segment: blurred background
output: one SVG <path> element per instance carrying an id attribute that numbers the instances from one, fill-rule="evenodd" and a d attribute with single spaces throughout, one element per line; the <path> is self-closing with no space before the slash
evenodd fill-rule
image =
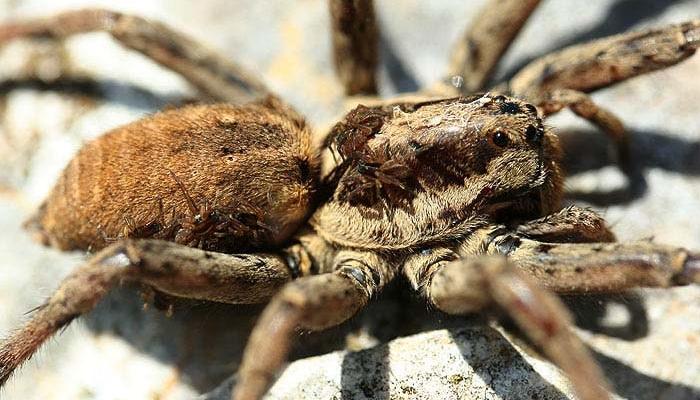
<path id="1" fill-rule="evenodd" d="M 34 244 L 21 227 L 81 144 L 106 130 L 192 98 L 193 94 L 180 77 L 121 47 L 104 34 L 89 34 L 58 43 L 17 42 L 0 49 L 0 338 L 27 318 L 24 313 L 43 302 L 60 280 L 85 257 L 81 253 L 63 254 Z M 339 353 L 293 363 L 270 395 L 274 398 L 419 398 L 440 392 L 439 398 L 569 398 L 567 384 L 550 365 L 475 318 L 455 319 L 427 312 L 423 304 L 397 287 L 344 327 L 324 334 L 303 335 L 294 358 L 315 356 L 334 350 L 363 348 L 418 332 L 423 334 L 353 354 Z M 227 385 L 219 386 L 239 364 L 240 352 L 260 307 L 182 304 L 171 319 L 153 308 L 144 311 L 135 289 L 126 287 L 109 296 L 92 315 L 73 324 L 53 340 L 5 386 L 0 395 L 4 399 L 184 399 L 210 392 L 207 398 L 225 397 Z M 605 215 L 620 240 L 648 239 L 700 250 L 700 55 L 677 66 L 596 92 L 593 99 L 619 115 L 633 134 L 633 167 L 628 177 L 614 165 L 611 149 L 604 136 L 566 111 L 547 121 L 561 132 L 566 151 L 568 201 L 594 207 Z M 162 21 L 198 39 L 261 75 L 268 85 L 304 113 L 319 131 L 331 124 L 343 109 L 342 89 L 333 73 L 326 1 L 312 0 L 268 2 L 209 0 L 194 2 L 180 0 L 162 1 L 0 0 L 0 22 L 43 15 L 86 6 L 106 7 Z M 630 295 L 567 299 L 577 317 L 580 334 L 591 347 L 621 397 L 632 399 L 700 399 L 700 287 L 640 290 Z M 451 48 L 484 1 L 377 1 L 376 6 L 381 32 L 381 93 L 388 95 L 432 84 L 444 74 Z M 700 0 L 548 0 L 544 1 L 515 41 L 495 74 L 495 82 L 510 76 L 531 59 L 569 45 L 633 29 L 678 22 L 700 17 Z M 408 367 L 423 364 L 423 373 Z"/>

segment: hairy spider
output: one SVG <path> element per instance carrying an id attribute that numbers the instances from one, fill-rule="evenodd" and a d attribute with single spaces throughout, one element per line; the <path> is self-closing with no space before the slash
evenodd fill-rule
<path id="1" fill-rule="evenodd" d="M 431 304 L 446 313 L 461 314 L 496 308 L 505 310 L 546 355 L 567 373 L 581 399 L 609 398 L 605 380 L 590 355 L 570 329 L 568 313 L 551 293 L 612 292 L 639 286 L 669 286 L 700 282 L 700 257 L 683 249 L 649 243 L 618 244 L 602 218 L 590 210 L 575 207 L 561 208 L 563 178 L 558 140 L 541 119 L 566 107 L 599 126 L 617 142 L 622 163 L 626 162 L 626 135 L 617 117 L 593 103 L 586 93 L 640 74 L 670 66 L 691 56 L 700 43 L 700 21 L 616 36 L 562 50 L 530 63 L 509 81 L 491 88 L 485 87 L 489 74 L 539 1 L 508 1 L 486 8 L 455 50 L 447 80 L 421 92 L 386 101 L 367 97 L 330 130 L 323 149 L 315 148 L 305 120 L 249 73 L 168 27 L 136 17 L 102 10 L 79 10 L 44 19 L 0 26 L 0 43 L 23 37 L 59 38 L 90 31 L 106 31 L 123 44 L 181 74 L 207 98 L 230 104 L 194 105 L 160 113 L 117 129 L 86 145 L 68 166 L 32 222 L 46 242 L 61 249 L 100 250 L 60 284 L 55 294 L 0 346 L 0 384 L 50 336 L 90 309 L 112 288 L 124 280 L 140 282 L 170 296 L 234 303 L 270 302 L 251 335 L 234 394 L 236 399 L 255 399 L 263 396 L 286 357 L 296 328 L 319 330 L 345 322 L 399 273 Z M 377 31 L 371 1 L 330 1 L 336 68 L 348 94 L 376 94 Z M 328 174 L 321 175 L 320 151 L 332 153 Z"/>

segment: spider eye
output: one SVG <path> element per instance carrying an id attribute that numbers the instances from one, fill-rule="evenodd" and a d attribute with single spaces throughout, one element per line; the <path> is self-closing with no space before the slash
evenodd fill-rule
<path id="1" fill-rule="evenodd" d="M 504 147 L 508 145 L 509 141 L 509 139 L 506 133 L 502 131 L 497 131 L 492 135 L 492 139 L 493 143 L 500 147 Z"/>
<path id="2" fill-rule="evenodd" d="M 530 125 L 525 132 L 527 141 L 533 143 L 539 143 L 541 140 L 543 136 L 543 131 L 531 125 Z"/>
<path id="3" fill-rule="evenodd" d="M 537 116 L 537 110 L 535 106 L 531 104 L 527 103 L 526 102 L 525 107 L 531 115 Z"/>

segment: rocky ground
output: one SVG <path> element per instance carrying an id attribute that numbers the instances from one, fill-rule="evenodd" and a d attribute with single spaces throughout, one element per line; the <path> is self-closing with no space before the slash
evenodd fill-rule
<path id="1" fill-rule="evenodd" d="M 0 50 L 0 79 L 13 79 L 0 89 L 0 337 L 25 320 L 25 312 L 40 304 L 62 278 L 84 258 L 80 253 L 64 254 L 35 245 L 21 227 L 80 144 L 108 129 L 188 98 L 192 94 L 180 78 L 123 49 L 100 33 L 72 39 L 61 46 L 38 46 L 20 42 Z M 429 311 L 400 284 L 389 289 L 376 303 L 345 326 L 325 333 L 303 335 L 293 361 L 270 393 L 270 398 L 402 399 L 406 398 L 541 399 L 570 398 L 566 381 L 554 368 L 505 331 L 478 318 L 452 318 Z M 153 309 L 144 310 L 135 289 L 126 287 L 109 296 L 96 310 L 51 341 L 0 393 L 5 399 L 225 399 L 242 349 L 260 307 L 183 303 L 171 318 Z M 627 177 L 612 163 L 607 140 L 593 128 L 565 113 L 548 121 L 560 130 L 567 152 L 569 201 L 602 210 L 621 240 L 648 239 L 700 250 L 700 59 L 699 55 L 679 66 L 596 92 L 594 99 L 619 114 L 633 133 L 633 169 Z M 278 2 L 176 1 L 143 0 L 118 2 L 119 9 L 158 19 L 185 31 L 261 74 L 267 83 L 306 114 L 317 127 L 327 126 L 342 108 L 341 89 L 333 76 L 326 5 L 323 1 Z M 700 399 L 700 287 L 649 289 L 623 295 L 566 299 L 577 317 L 578 332 L 594 352 L 620 397 L 631 399 Z M 377 1 L 382 30 L 382 93 L 413 90 L 434 81 L 443 73 L 449 49 L 482 1 L 385 1 Z M 497 75 L 506 78 L 529 59 L 567 45 L 627 30 L 700 17 L 700 1 L 548 0 L 541 6 L 507 55 Z M 47 14 L 57 10 L 86 5 L 116 6 L 112 2 L 75 0 L 45 1 L 0 0 L 0 16 L 2 20 Z M 36 77 L 49 81 L 61 75 L 73 78 L 68 84 L 37 85 Z"/>

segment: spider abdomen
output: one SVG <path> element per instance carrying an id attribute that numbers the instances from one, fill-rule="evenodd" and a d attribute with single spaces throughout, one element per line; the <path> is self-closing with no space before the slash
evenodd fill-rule
<path id="1" fill-rule="evenodd" d="M 191 106 L 156 114 L 116 129 L 85 145 L 69 164 L 30 225 L 38 229 L 44 241 L 62 249 L 99 249 L 111 241 L 123 237 L 159 238 L 197 247 L 221 251 L 237 251 L 277 244 L 288 238 L 303 221 L 309 210 L 318 180 L 318 160 L 311 145 L 310 132 L 301 118 L 284 106 L 268 104 L 238 106 L 222 105 Z"/>

